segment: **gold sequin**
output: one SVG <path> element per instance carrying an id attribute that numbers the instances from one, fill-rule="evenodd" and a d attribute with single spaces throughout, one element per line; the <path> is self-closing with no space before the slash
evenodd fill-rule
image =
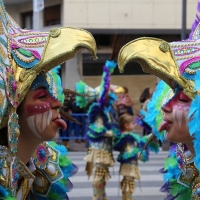
<path id="1" fill-rule="evenodd" d="M 1 44 L 0 45 L 0 54 L 4 61 L 6 59 L 7 55 L 7 54 L 4 50 Z"/>
<path id="2" fill-rule="evenodd" d="M 0 35 L 3 35 L 4 33 L 4 29 L 2 21 L 0 21 Z"/>
<path id="3" fill-rule="evenodd" d="M 1 89 L 0 92 L 0 107 L 3 107 L 4 103 L 5 95 L 3 95 Z"/>

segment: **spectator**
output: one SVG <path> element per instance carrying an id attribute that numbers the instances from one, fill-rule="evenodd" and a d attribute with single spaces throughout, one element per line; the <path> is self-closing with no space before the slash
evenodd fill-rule
<path id="1" fill-rule="evenodd" d="M 152 94 L 152 92 L 153 92 L 151 88 L 145 88 L 142 93 L 140 97 L 141 106 L 141 110 L 140 113 L 144 116 L 147 111 L 147 105 L 151 98 Z M 143 136 L 145 135 L 149 135 L 147 134 L 151 133 L 151 127 L 145 122 L 141 119 L 139 123 L 139 126 L 140 124 L 143 128 Z"/>
<path id="2" fill-rule="evenodd" d="M 126 114 L 127 113 L 133 116 L 134 114 L 132 109 L 133 103 L 132 99 L 128 93 L 128 89 L 127 87 L 123 87 L 124 89 L 124 93 L 121 93 L 118 98 L 117 104 L 118 110 L 118 114 L 119 118 L 122 114 Z"/>

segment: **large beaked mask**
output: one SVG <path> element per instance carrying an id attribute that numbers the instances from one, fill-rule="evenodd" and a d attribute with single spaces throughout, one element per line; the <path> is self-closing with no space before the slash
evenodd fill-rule
<path id="1" fill-rule="evenodd" d="M 95 60 L 96 58 L 96 44 L 92 35 L 88 32 L 84 30 L 70 27 L 59 28 L 55 28 L 48 32 L 41 32 L 30 30 L 24 30 L 19 27 L 7 13 L 2 0 L 0 0 L 0 129 L 8 125 L 8 133 L 9 147 L 12 153 L 17 153 L 17 143 L 20 132 L 18 122 L 18 116 L 16 112 L 17 107 L 22 101 L 36 76 L 42 72 L 44 74 L 56 66 L 75 56 L 78 50 L 82 48 L 88 48 L 92 53 Z"/>
<path id="2" fill-rule="evenodd" d="M 155 75 L 163 80 L 174 90 L 177 84 L 181 87 L 186 95 L 192 99 L 192 101 L 188 117 L 190 120 L 188 124 L 189 128 L 189 132 L 194 139 L 195 159 L 195 163 L 198 169 L 200 169 L 200 156 L 199 152 L 200 146 L 200 128 L 199 124 L 200 116 L 200 18 L 198 14 L 192 27 L 192 30 L 188 40 L 186 40 L 169 43 L 163 40 L 155 38 L 143 37 L 130 42 L 121 48 L 118 58 L 118 65 L 121 72 L 122 72 L 126 64 L 131 61 L 135 61 L 140 64 L 144 72 L 149 73 Z M 200 9 L 199 3 L 198 8 L 198 12 Z"/>

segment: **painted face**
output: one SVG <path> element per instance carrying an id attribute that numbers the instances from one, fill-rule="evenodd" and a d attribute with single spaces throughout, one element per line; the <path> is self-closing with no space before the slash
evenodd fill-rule
<path id="1" fill-rule="evenodd" d="M 48 90 L 47 89 L 44 85 L 37 88 L 32 88 L 28 91 L 26 96 L 21 105 L 20 110 L 20 114 L 19 112 L 20 119 L 19 123 L 21 128 L 31 132 L 32 133 L 38 138 L 44 141 L 51 140 L 56 137 L 58 133 L 58 129 L 61 128 L 65 130 L 67 126 L 65 122 L 61 119 L 59 114 L 57 110 L 58 109 L 62 106 L 61 102 L 54 98 L 50 95 Z"/>
<path id="2" fill-rule="evenodd" d="M 163 121 L 160 125 L 158 132 L 162 132 L 160 131 L 166 130 L 166 137 L 169 141 L 177 143 L 187 143 L 192 141 L 192 139 L 189 133 L 188 128 L 188 121 L 187 117 L 189 110 L 191 102 L 191 99 L 187 96 L 181 91 L 178 91 L 175 95 L 169 102 L 162 106 L 162 111 L 164 112 Z"/>

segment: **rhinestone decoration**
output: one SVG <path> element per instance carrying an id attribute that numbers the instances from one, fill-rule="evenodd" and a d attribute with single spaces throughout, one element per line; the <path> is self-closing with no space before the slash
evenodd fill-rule
<path id="1" fill-rule="evenodd" d="M 33 160 L 36 166 L 41 169 L 45 169 L 48 165 L 48 161 L 50 157 L 49 154 L 48 147 L 47 149 L 46 143 L 42 143 L 44 144 L 40 144 L 37 148 L 33 155 Z"/>

